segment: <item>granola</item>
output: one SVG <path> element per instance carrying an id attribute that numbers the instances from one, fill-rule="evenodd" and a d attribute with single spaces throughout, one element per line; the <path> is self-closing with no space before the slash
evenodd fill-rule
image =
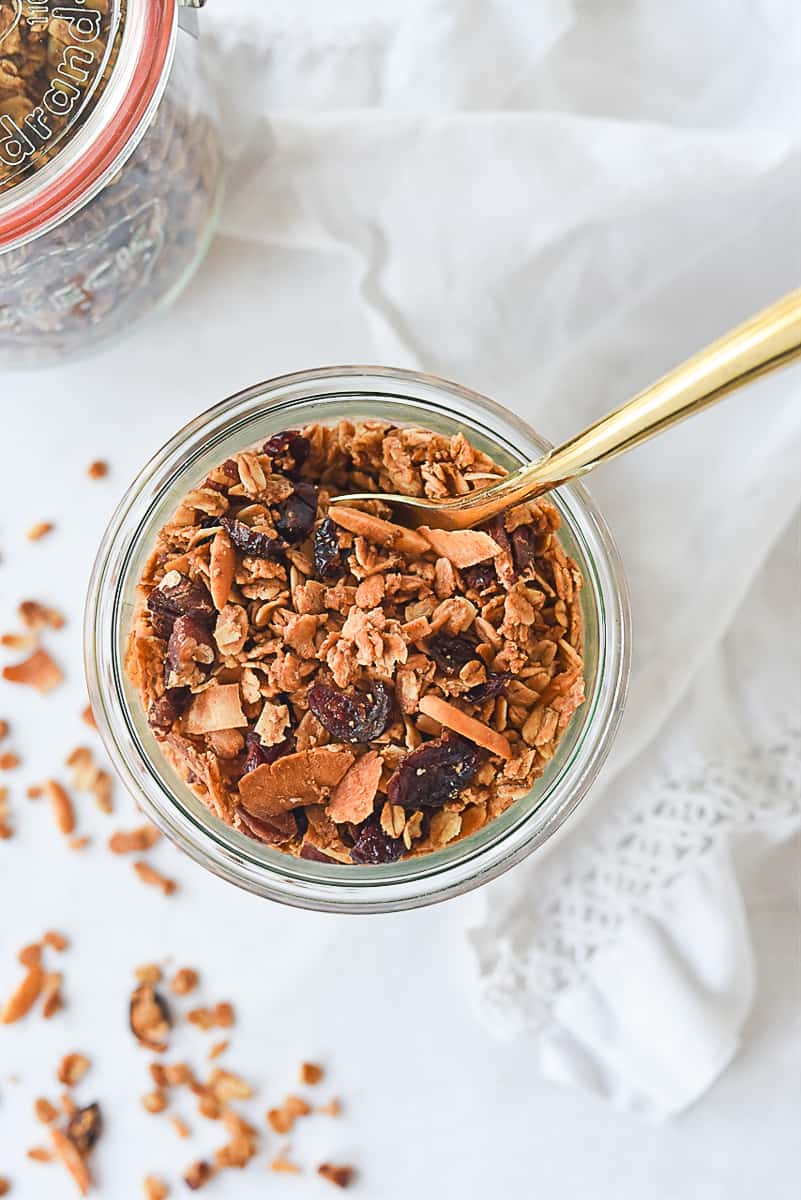
<path id="1" fill-rule="evenodd" d="M 504 472 L 463 438 L 371 421 L 316 424 L 277 435 L 221 463 L 186 496 L 171 521 L 162 528 L 140 581 L 140 604 L 131 633 L 126 664 L 164 755 L 216 817 L 256 840 L 315 862 L 375 864 L 430 853 L 477 831 L 525 794 L 544 771 L 584 695 L 581 574 L 559 543 L 559 511 L 547 500 L 518 505 L 480 530 L 451 531 L 402 527 L 382 500 L 329 508 L 330 497 L 357 490 L 446 498 L 483 486 Z"/>

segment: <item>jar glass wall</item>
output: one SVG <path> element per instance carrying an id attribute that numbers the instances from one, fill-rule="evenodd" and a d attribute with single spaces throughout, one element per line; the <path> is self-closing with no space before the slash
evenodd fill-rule
<path id="1" fill-rule="evenodd" d="M 0 217 L 4 201 L 16 209 L 0 241 L 0 365 L 11 367 L 42 365 L 85 353 L 129 331 L 141 318 L 170 303 L 187 283 L 209 244 L 219 203 L 221 183 L 221 155 L 217 117 L 200 69 L 197 35 L 186 21 L 197 22 L 195 12 L 179 21 L 177 0 L 128 0 L 121 48 L 103 95 L 72 140 L 32 178 L 20 181 L 20 191 L 0 195 Z M 164 45 L 164 62 L 156 71 L 153 61 L 139 65 L 151 75 L 141 84 L 142 119 L 121 120 L 138 95 L 132 81 L 121 96 L 114 94 L 115 72 L 127 73 L 130 59 L 150 53 L 145 16 Z M 43 223 L 29 218 L 48 193 L 72 170 L 85 178 L 86 195 L 65 189 L 63 213 L 54 209 Z M 108 169 L 97 179 L 90 168 L 98 154 L 89 134 L 99 143 L 107 133 L 110 140 Z M 129 66 L 133 82 L 140 67 Z M 23 232 L 15 239 L 15 225 Z"/>
<path id="2" fill-rule="evenodd" d="M 506 870 L 546 842 L 579 804 L 607 755 L 622 712 L 629 669 L 629 614 L 626 587 L 620 560 L 608 529 L 582 485 L 565 486 L 552 496 L 562 516 L 561 541 L 584 575 L 586 702 L 575 715 L 545 773 L 526 796 L 470 837 L 428 855 L 374 867 L 333 865 L 297 859 L 248 838 L 216 819 L 167 763 L 147 723 L 138 694 L 125 675 L 123 663 L 137 597 L 137 584 L 160 527 L 171 517 L 184 494 L 225 458 L 282 430 L 309 423 L 368 418 L 426 427 L 447 434 L 463 431 L 470 442 L 510 470 L 548 447 L 524 422 L 482 395 L 431 376 L 374 367 L 346 367 L 312 371 L 269 381 L 221 403 L 182 429 L 140 473 L 113 518 L 97 556 L 86 609 L 85 651 L 90 697 L 100 732 L 116 768 L 139 805 L 173 842 L 217 875 L 260 895 L 302 907 L 345 912 L 389 911 L 425 905 L 468 890 Z"/>

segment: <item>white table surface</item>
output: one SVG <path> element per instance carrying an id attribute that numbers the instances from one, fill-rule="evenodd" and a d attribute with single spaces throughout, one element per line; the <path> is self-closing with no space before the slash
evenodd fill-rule
<path id="1" fill-rule="evenodd" d="M 75 744 L 95 739 L 78 718 L 84 702 L 80 660 L 80 608 L 93 549 L 107 515 L 133 473 L 181 422 L 224 395 L 261 377 L 315 363 L 372 358 L 369 332 L 339 325 L 335 291 L 317 264 L 314 274 L 314 318 L 305 359 L 299 356 L 291 306 L 235 312 L 222 338 L 195 336 L 212 295 L 237 303 L 234 285 L 261 270 L 278 287 L 286 264 L 278 251 L 257 263 L 224 239 L 217 243 L 197 282 L 169 319 L 137 333 L 127 344 L 67 370 L 0 376 L 4 462 L 0 485 L 0 629 L 13 628 L 16 602 L 32 596 L 64 609 L 69 625 L 46 640 L 68 677 L 63 688 L 45 699 L 0 681 L 0 714 L 15 726 L 9 745 L 25 763 L 9 780 L 16 837 L 0 846 L 0 995 L 19 977 L 14 952 L 49 927 L 61 928 L 75 943 L 64 962 L 68 1008 L 49 1024 L 35 1017 L 0 1031 L 0 1172 L 12 1176 L 20 1200 L 62 1200 L 74 1187 L 59 1168 L 26 1162 L 25 1149 L 43 1139 L 30 1108 L 36 1095 L 58 1095 L 54 1067 L 63 1053 L 81 1048 L 94 1060 L 79 1097 L 102 1102 L 108 1128 L 96 1158 L 100 1195 L 118 1200 L 140 1196 L 139 1181 L 150 1170 L 177 1181 L 180 1167 L 225 1140 L 181 1098 L 174 1110 L 188 1119 L 196 1136 L 182 1143 L 163 1118 L 146 1115 L 137 1099 L 147 1088 L 147 1054 L 135 1046 L 126 1024 L 126 1002 L 135 965 L 168 957 L 203 972 L 202 1000 L 232 999 L 239 1014 L 226 1064 L 248 1076 L 259 1092 L 249 1111 L 259 1115 L 295 1084 L 298 1062 L 318 1058 L 330 1072 L 321 1094 L 342 1096 L 347 1115 L 305 1123 L 291 1140 L 295 1158 L 311 1168 L 323 1158 L 356 1163 L 362 1174 L 358 1195 L 390 1200 L 459 1198 L 649 1200 L 792 1200 L 798 1183 L 799 985 L 787 964 L 796 953 L 795 845 L 775 856 L 750 892 L 759 986 L 742 1053 L 702 1101 L 682 1118 L 662 1127 L 646 1125 L 582 1094 L 559 1090 L 538 1079 L 530 1046 L 490 1041 L 469 1010 L 465 930 L 481 902 L 479 895 L 401 917 L 339 918 L 287 910 L 236 892 L 161 844 L 152 860 L 181 881 L 181 893 L 167 901 L 134 878 L 130 864 L 104 849 L 109 831 L 136 824 L 132 802 L 117 788 L 115 816 L 103 818 L 86 798 L 79 801 L 80 825 L 94 840 L 84 853 L 69 853 L 45 808 L 24 799 L 24 785 L 52 775 L 64 777 L 63 757 Z M 280 1141 L 271 1133 L 259 1160 L 243 1173 L 228 1173 L 205 1194 L 247 1200 L 265 1195 L 311 1198 L 335 1193 L 311 1173 L 299 1178 L 268 1175 L 266 1163 Z M 176 1036 L 173 1058 L 186 1057 L 200 1069 L 210 1037 L 184 1027 Z M 24 530 L 42 518 L 56 521 L 57 531 L 37 545 L 25 541 Z M 84 467 L 97 456 L 109 459 L 113 470 L 106 482 L 89 482 Z M 292 263 L 296 286 L 305 285 L 297 256 Z"/>

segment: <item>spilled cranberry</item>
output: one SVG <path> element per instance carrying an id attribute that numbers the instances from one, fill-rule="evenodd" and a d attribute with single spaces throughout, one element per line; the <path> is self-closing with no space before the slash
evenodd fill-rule
<path id="1" fill-rule="evenodd" d="M 382 681 L 372 681 L 364 692 L 346 693 L 324 683 L 313 684 L 308 693 L 309 708 L 330 734 L 338 740 L 355 744 L 373 741 L 384 733 L 391 722 L 394 704 L 394 690 L 391 685 Z"/>
<path id="2" fill-rule="evenodd" d="M 370 818 L 362 825 L 357 839 L 350 852 L 351 859 L 354 863 L 366 865 L 374 865 L 396 861 L 403 854 L 404 844 L 402 840 L 388 837 L 381 827 L 378 818 L 374 816 Z"/>
<path id="3" fill-rule="evenodd" d="M 387 789 L 387 797 L 390 802 L 408 809 L 425 808 L 438 808 L 455 799 L 474 779 L 482 759 L 480 750 L 466 739 L 453 735 L 439 740 L 424 743 L 405 758 L 390 780 Z"/>
<path id="4" fill-rule="evenodd" d="M 349 551 L 340 545 L 338 526 L 330 517 L 326 517 L 315 533 L 313 547 L 313 558 L 315 573 L 319 580 L 332 582 L 340 578 L 348 572 Z"/>

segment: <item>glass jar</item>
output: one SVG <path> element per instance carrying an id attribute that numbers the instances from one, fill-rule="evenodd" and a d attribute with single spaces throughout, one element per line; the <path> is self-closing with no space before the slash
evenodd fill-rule
<path id="1" fill-rule="evenodd" d="M 220 198 L 221 158 L 218 125 L 199 67 L 196 11 L 206 0 L 11 0 L 0 0 L 0 366 L 41 365 L 82 353 L 130 329 L 137 320 L 174 299 L 191 276 L 209 243 Z"/>
<path id="2" fill-rule="evenodd" d="M 136 602 L 136 586 L 160 527 L 170 519 L 183 496 L 227 457 L 280 431 L 307 423 L 374 418 L 397 424 L 415 424 L 448 434 L 462 431 L 473 444 L 510 470 L 549 447 L 520 419 L 484 396 L 438 378 L 399 370 L 354 366 L 297 373 L 260 384 L 211 408 L 180 431 L 139 474 L 112 519 L 99 550 L 91 580 L 85 618 L 85 658 L 90 696 L 97 724 L 113 764 L 142 810 L 173 842 L 214 873 L 254 893 L 300 907 L 358 913 L 393 911 L 428 904 L 466 891 L 500 874 L 545 843 L 576 808 L 605 760 L 621 716 L 628 678 L 630 633 L 627 591 L 621 563 L 610 533 L 583 486 L 573 483 L 552 494 L 562 516 L 561 542 L 582 570 L 587 698 L 563 736 L 548 769 L 529 794 L 470 837 L 428 855 L 379 866 L 330 865 L 296 858 L 250 839 L 215 818 L 168 764 L 148 725 L 139 696 L 123 670 L 125 651 Z"/>

